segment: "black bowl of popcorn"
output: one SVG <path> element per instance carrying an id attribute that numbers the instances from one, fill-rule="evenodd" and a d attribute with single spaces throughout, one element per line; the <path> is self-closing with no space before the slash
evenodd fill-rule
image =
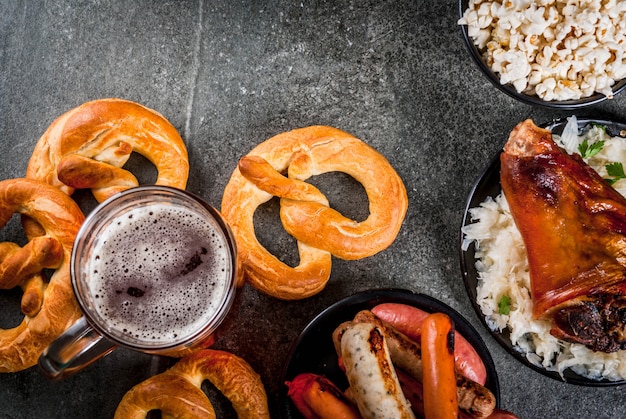
<path id="1" fill-rule="evenodd" d="M 605 2 L 594 0 L 598 7 L 580 6 L 559 0 L 553 4 L 542 6 L 533 1 L 524 5 L 519 2 L 506 2 L 467 0 L 459 0 L 460 18 L 458 22 L 471 56 L 489 80 L 504 93 L 527 104 L 571 110 L 596 104 L 613 97 L 626 88 L 626 7 L 621 7 L 619 1 Z"/>

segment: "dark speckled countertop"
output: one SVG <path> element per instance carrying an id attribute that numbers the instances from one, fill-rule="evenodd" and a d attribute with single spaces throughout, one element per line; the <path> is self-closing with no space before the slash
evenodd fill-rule
<path id="1" fill-rule="evenodd" d="M 0 10 L 0 180 L 24 176 L 30 154 L 39 137 L 56 117 L 81 103 L 98 98 L 119 97 L 139 102 L 164 114 L 180 132 L 190 152 L 190 177 L 187 188 L 219 208 L 223 190 L 239 158 L 259 143 L 279 132 L 315 124 L 331 125 L 354 134 L 384 154 L 403 179 L 407 188 L 410 209 L 394 245 L 377 255 L 358 261 L 333 260 L 332 277 L 323 292 L 304 301 L 286 302 L 267 297 L 246 285 L 233 325 L 217 346 L 243 356 L 262 377 L 276 418 L 281 369 L 290 346 L 307 323 L 325 307 L 356 292 L 372 288 L 399 287 L 431 295 L 461 312 L 480 332 L 495 361 L 501 388 L 501 406 L 525 418 L 624 418 L 624 391 L 621 387 L 591 388 L 557 382 L 521 365 L 489 335 L 474 312 L 464 288 L 459 263 L 459 230 L 466 200 L 473 183 L 502 146 L 513 126 L 527 117 L 541 123 L 572 114 L 524 105 L 497 91 L 475 66 L 462 43 L 455 0 L 401 1 L 148 1 L 22 1 L 2 0 Z M 125 391 L 160 368 L 156 359 L 120 349 L 83 372 L 60 382 L 49 382 L 34 368 L 18 373 L 0 375 L 0 418 L 110 418 Z M 331 178 L 331 204 L 355 218 L 364 215 L 365 198 L 354 184 Z M 279 227 L 275 207 L 267 208 L 276 223 L 264 230 L 266 246 L 288 260 L 295 260 L 295 242 Z M 626 121 L 626 93 L 575 114 Z M 8 327 L 8 312 L 15 295 L 0 297 L 0 327 Z M 233 415 L 223 398 L 214 402 L 224 417 Z M 13 240 L 16 229 L 2 229 L 0 240 Z M 144 160 L 134 165 L 151 176 Z"/>

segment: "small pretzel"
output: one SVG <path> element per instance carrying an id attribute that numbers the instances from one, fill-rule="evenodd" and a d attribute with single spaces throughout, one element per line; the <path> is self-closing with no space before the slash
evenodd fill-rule
<path id="1" fill-rule="evenodd" d="M 230 400 L 239 419 L 265 419 L 270 417 L 266 392 L 260 377 L 246 361 L 236 355 L 220 350 L 205 349 L 180 359 L 173 367 L 136 385 L 125 394 L 116 410 L 114 418 L 119 419 L 145 418 L 150 410 L 161 410 L 163 417 L 192 418 L 216 418 L 215 411 L 209 399 L 201 389 L 204 380 L 208 380 Z"/>
<path id="2" fill-rule="evenodd" d="M 247 279 L 256 288 L 274 297 L 289 300 L 305 298 L 320 292 L 325 286 L 330 276 L 331 256 L 351 260 L 370 256 L 386 248 L 395 240 L 404 218 L 408 205 L 406 190 L 401 179 L 390 164 L 381 154 L 352 135 L 331 127 L 311 126 L 277 135 L 262 143 L 241 159 L 225 189 L 222 204 L 222 213 L 229 223 L 235 236 Z M 330 207 L 326 198 L 319 190 L 304 181 L 312 176 L 334 171 L 345 172 L 363 185 L 369 200 L 369 217 L 359 223 L 346 217 Z M 285 230 L 297 240 L 300 262 L 295 268 L 286 265 L 264 248 L 257 240 L 254 229 L 253 216 L 259 206 L 270 200 L 274 195 L 280 197 L 280 217 Z"/>
<path id="3" fill-rule="evenodd" d="M 98 203 L 116 193 L 138 185 L 138 181 L 134 175 L 122 168 L 133 151 L 142 155 L 154 164 L 158 172 L 156 184 L 185 189 L 188 176 L 188 157 L 185 145 L 175 127 L 160 114 L 137 103 L 119 99 L 102 99 L 86 103 L 63 114 L 52 123 L 37 143 L 28 165 L 26 177 L 41 180 L 59 188 L 69 195 L 76 189 L 91 188 Z"/>
<path id="4" fill-rule="evenodd" d="M 14 372 L 28 368 L 36 364 L 39 356 L 48 345 L 76 320 L 80 317 L 80 310 L 75 300 L 70 280 L 69 264 L 74 238 L 84 219 L 82 212 L 74 201 L 56 188 L 33 179 L 13 179 L 0 181 L 0 229 L 8 222 L 14 213 L 22 213 L 40 225 L 42 236 L 32 238 L 23 248 L 11 242 L 0 243 L 0 289 L 9 289 L 20 285 L 23 290 L 21 308 L 25 316 L 20 325 L 11 329 L 0 329 L 0 372 Z M 44 281 L 41 272 L 43 268 L 55 269 L 48 282 Z"/>

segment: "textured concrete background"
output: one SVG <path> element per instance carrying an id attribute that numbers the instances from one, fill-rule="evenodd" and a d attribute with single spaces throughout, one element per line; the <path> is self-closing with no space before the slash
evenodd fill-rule
<path id="1" fill-rule="evenodd" d="M 280 302 L 246 287 L 232 327 L 218 346 L 244 357 L 263 377 L 275 416 L 280 383 L 279 374 L 290 346 L 304 326 L 321 310 L 340 299 L 361 290 L 394 286 L 428 294 L 452 306 L 477 327 L 495 359 L 501 386 L 501 406 L 525 418 L 564 417 L 624 417 L 623 388 L 587 388 L 557 382 L 524 367 L 503 350 L 483 328 L 466 295 L 459 267 L 458 240 L 462 213 L 472 184 L 503 144 L 514 124 L 528 117 L 542 123 L 573 113 L 534 108 L 517 102 L 496 90 L 473 64 L 462 42 L 456 1 L 440 1 L 256 1 L 25 1 L 0 0 L 0 180 L 23 176 L 34 145 L 49 124 L 62 113 L 86 101 L 110 96 L 134 100 L 161 112 L 178 128 L 189 149 L 191 171 L 188 189 L 219 208 L 223 190 L 239 158 L 261 141 L 283 131 L 314 124 L 334 125 L 361 138 L 385 155 L 406 183 L 410 203 L 405 223 L 395 243 L 388 250 L 361 261 L 334 260 L 331 281 L 321 294 L 301 302 Z M 59 417 L 111 417 L 124 392 L 159 368 L 158 361 L 120 349 L 87 370 L 62 382 L 47 382 L 35 368 L 20 373 L 0 375 L 0 418 Z M 367 213 L 363 190 L 343 176 L 327 176 L 319 182 L 334 206 L 357 219 Z M 294 241 L 279 228 L 275 206 L 269 205 L 265 217 L 274 221 L 261 237 L 268 247 L 286 260 L 296 261 Z M 626 121 L 626 93 L 617 98 L 576 114 Z M 16 295 L 3 293 L 0 302 L 0 328 L 15 320 Z M 146 162 L 140 159 L 134 164 L 145 179 L 153 176 Z M 16 240 L 17 229 L 5 228 L 0 234 L 0 240 Z M 225 417 L 233 415 L 224 399 L 216 398 L 216 404 Z"/>

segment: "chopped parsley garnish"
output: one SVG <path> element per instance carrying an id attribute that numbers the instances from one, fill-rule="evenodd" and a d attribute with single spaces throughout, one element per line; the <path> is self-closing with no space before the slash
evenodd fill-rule
<path id="1" fill-rule="evenodd" d="M 614 162 L 606 165 L 605 166 L 608 175 L 613 177 L 605 180 L 611 185 L 618 181 L 618 180 L 626 178 L 626 173 L 624 172 L 624 168 L 621 162 Z"/>
<path id="2" fill-rule="evenodd" d="M 595 155 L 601 151 L 604 145 L 604 141 L 598 141 L 592 144 L 589 144 L 588 140 L 584 139 L 582 143 L 579 145 L 578 150 L 581 156 L 586 159 L 591 157 Z"/>
<path id="3" fill-rule="evenodd" d="M 503 295 L 498 301 L 498 312 L 503 315 L 507 315 L 510 313 L 511 303 L 511 298 L 507 295 Z"/>

